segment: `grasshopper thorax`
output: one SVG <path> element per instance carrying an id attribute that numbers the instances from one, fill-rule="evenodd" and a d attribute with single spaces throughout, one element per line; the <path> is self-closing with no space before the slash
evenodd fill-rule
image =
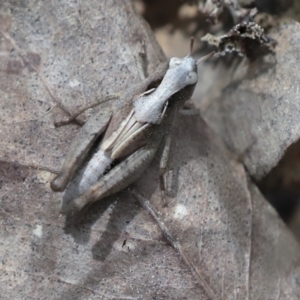
<path id="1" fill-rule="evenodd" d="M 196 85 L 198 79 L 197 72 L 197 62 L 190 55 L 181 59 L 175 57 L 171 58 L 169 63 L 169 67 L 163 79 L 160 84 L 152 93 L 141 96 L 134 101 L 135 116 L 138 121 L 142 123 L 149 123 L 156 124 L 160 122 L 164 108 L 173 95 L 182 90 L 186 87 Z"/>

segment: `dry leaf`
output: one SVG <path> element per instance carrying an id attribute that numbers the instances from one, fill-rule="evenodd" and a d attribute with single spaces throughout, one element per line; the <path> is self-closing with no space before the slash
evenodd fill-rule
<path id="1" fill-rule="evenodd" d="M 289 21 L 288 23 L 282 23 L 271 36 L 278 42 L 275 59 L 267 61 L 257 61 L 250 65 L 245 78 L 239 82 L 235 82 L 224 91 L 219 99 L 213 102 L 210 107 L 205 113 L 205 118 L 212 127 L 223 137 L 230 149 L 234 150 L 243 161 L 252 177 L 258 180 L 268 173 L 278 162 L 288 147 L 300 138 L 300 111 L 298 78 L 299 74 L 297 66 L 297 54 L 299 50 L 299 39 L 298 34 L 300 27 L 298 22 Z"/>
<path id="2" fill-rule="evenodd" d="M 264 299 L 268 298 L 299 299 L 300 263 L 299 248 L 293 237 L 246 176 L 243 166 L 238 163 L 198 115 L 181 115 L 175 132 L 168 176 L 168 207 L 161 207 L 157 169 L 159 157 L 136 184 L 136 188 L 153 206 L 159 217 L 158 223 L 141 207 L 130 191 L 124 191 L 97 203 L 76 219 L 58 217 L 59 195 L 50 191 L 49 182 L 53 175 L 48 171 L 28 167 L 34 165 L 44 169 L 58 170 L 61 164 L 69 143 L 76 133 L 77 124 L 54 129 L 53 121 L 64 117 L 65 113 L 56 105 L 61 102 L 70 111 L 121 90 L 140 79 L 145 66 L 150 73 L 165 59 L 147 26 L 133 10 L 130 1 L 115 2 L 90 0 L 83 3 L 71 2 L 41 2 L 37 5 L 8 3 L 2 4 L 0 13 L 1 57 L 0 101 L 1 105 L 0 154 L 1 212 L 0 254 L 2 259 L 0 284 L 3 299 L 243 299 Z M 163 236 L 160 226 L 167 231 L 180 252 L 174 250 Z M 146 56 L 139 55 L 145 40 Z"/>

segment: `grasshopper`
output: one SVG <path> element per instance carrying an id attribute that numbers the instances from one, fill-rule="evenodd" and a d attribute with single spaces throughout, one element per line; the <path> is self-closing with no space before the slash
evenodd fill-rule
<path id="1" fill-rule="evenodd" d="M 198 80 L 197 69 L 198 62 L 191 56 L 193 45 L 193 39 L 191 39 L 190 52 L 184 59 L 172 57 L 167 65 L 162 65 L 158 70 L 136 86 L 130 89 L 124 94 L 122 103 L 127 103 L 118 112 L 100 111 L 89 118 L 71 144 L 70 149 L 66 156 L 60 172 L 50 185 L 53 191 L 64 191 L 61 204 L 61 213 L 67 213 L 79 211 L 84 207 L 125 188 L 138 179 L 141 174 L 147 167 L 153 159 L 162 140 L 166 138 L 166 145 L 161 163 L 161 190 L 164 191 L 164 181 L 163 177 L 166 165 L 170 144 L 168 136 L 178 112 L 185 102 L 191 98 Z M 93 155 L 89 154 L 97 141 L 99 145 Z"/>

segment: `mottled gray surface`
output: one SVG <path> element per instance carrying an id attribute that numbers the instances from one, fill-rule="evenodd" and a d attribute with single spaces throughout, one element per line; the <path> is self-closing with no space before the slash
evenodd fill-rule
<path id="1" fill-rule="evenodd" d="M 154 181 L 157 175 L 149 172 L 137 183 L 140 189 L 157 209 L 161 213 L 161 217 L 173 238 L 180 244 L 183 255 L 188 259 L 198 276 L 198 280 L 204 282 L 211 299 L 296 299 L 300 296 L 299 287 L 300 271 L 299 264 L 300 260 L 299 245 L 272 208 L 248 179 L 242 165 L 236 162 L 221 142 L 198 116 L 182 116 L 175 134 L 179 139 L 174 141 L 170 166 L 171 170 L 168 182 L 172 187 L 169 194 L 168 207 L 162 208 L 158 189 L 152 190 L 148 183 Z"/>
<path id="2" fill-rule="evenodd" d="M 300 116 L 299 85 L 300 75 L 298 66 L 300 55 L 300 24 L 291 20 L 278 26 L 271 35 L 278 43 L 275 51 L 276 55 L 263 61 L 258 61 L 250 65 L 247 73 L 242 81 L 231 84 L 223 92 L 220 98 L 213 102 L 204 114 L 206 120 L 224 139 L 229 148 L 236 152 L 247 168 L 252 177 L 259 180 L 270 171 L 278 162 L 288 147 L 300 138 Z"/>
<path id="3" fill-rule="evenodd" d="M 142 41 L 146 41 L 146 66 L 153 71 L 164 59 L 148 28 L 134 12 L 129 1 L 87 1 L 80 3 L 68 1 L 19 2 L 2 3 L 0 17 L 1 43 L 0 72 L 0 140 L 0 254 L 1 260 L 0 285 L 1 299 L 296 299 L 300 298 L 300 257 L 299 246 L 272 209 L 248 180 L 242 165 L 236 162 L 221 142 L 198 116 L 181 116 L 175 132 L 168 176 L 168 207 L 162 208 L 158 185 L 158 156 L 135 187 L 156 207 L 172 236 L 178 240 L 184 255 L 196 272 L 191 272 L 180 256 L 166 241 L 158 225 L 127 190 L 107 198 L 72 219 L 57 215 L 61 195 L 50 191 L 49 183 L 54 174 L 50 172 L 33 169 L 29 165 L 59 170 L 70 141 L 76 133 L 77 124 L 54 129 L 53 122 L 67 116 L 56 104 L 55 99 L 61 101 L 71 111 L 108 94 L 118 92 L 133 82 L 140 80 L 139 52 L 142 48 Z"/>

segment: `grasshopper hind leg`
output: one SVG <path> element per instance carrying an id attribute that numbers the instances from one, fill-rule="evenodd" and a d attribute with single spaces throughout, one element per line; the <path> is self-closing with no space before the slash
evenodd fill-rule
<path id="1" fill-rule="evenodd" d="M 61 212 L 64 213 L 74 212 L 82 210 L 85 207 L 105 197 L 113 194 L 127 187 L 139 178 L 141 174 L 150 163 L 153 159 L 157 149 L 156 147 L 143 147 L 135 152 L 126 159 L 113 168 L 111 171 L 104 175 L 92 186 L 84 193 L 73 201 L 71 201 L 62 207 Z"/>
<path id="2" fill-rule="evenodd" d="M 62 198 L 61 207 L 61 211 L 64 211 L 66 207 L 69 207 L 71 201 L 72 201 L 90 189 L 90 187 L 96 183 L 99 179 L 105 173 L 107 169 L 111 167 L 113 160 L 108 156 L 100 148 L 92 157 L 84 167 L 84 168 L 80 170 L 76 177 L 71 181 L 70 181 L 65 190 Z"/>
<path id="3" fill-rule="evenodd" d="M 111 111 L 99 111 L 99 112 L 90 117 L 86 124 L 82 127 L 80 129 L 75 139 L 71 142 L 70 148 L 66 156 L 63 164 L 61 170 L 57 176 L 52 180 L 51 185 L 52 190 L 60 192 L 64 191 L 67 186 L 74 176 L 81 169 L 93 146 L 102 133 L 104 133 L 108 125 L 111 118 Z"/>
<path id="4" fill-rule="evenodd" d="M 77 120 L 78 115 L 79 116 L 87 110 L 95 107 L 108 101 L 120 98 L 121 94 L 119 93 L 117 94 L 113 94 L 108 96 L 100 101 L 97 101 L 79 109 L 78 111 L 71 115 L 68 119 L 64 120 L 58 121 L 54 123 L 55 127 L 59 127 L 67 125 L 74 122 L 79 122 L 80 125 L 83 125 L 81 121 Z"/>

